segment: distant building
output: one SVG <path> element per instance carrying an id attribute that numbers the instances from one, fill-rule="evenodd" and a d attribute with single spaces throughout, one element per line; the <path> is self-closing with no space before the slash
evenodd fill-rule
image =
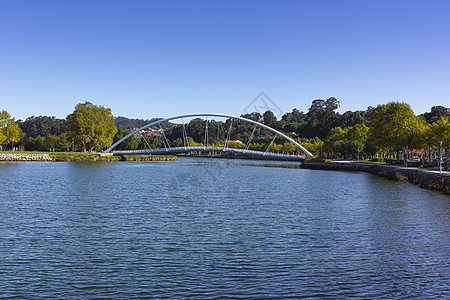
<path id="1" fill-rule="evenodd" d="M 147 128 L 140 131 L 140 135 L 141 134 L 144 136 L 158 136 L 158 137 L 162 136 L 162 131 L 160 128 L 159 130 L 151 128 Z M 133 128 L 133 131 L 137 130 L 139 128 Z"/>

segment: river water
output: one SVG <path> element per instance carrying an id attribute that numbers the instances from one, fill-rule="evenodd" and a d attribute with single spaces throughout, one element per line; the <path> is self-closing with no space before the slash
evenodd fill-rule
<path id="1" fill-rule="evenodd" d="M 304 170 L 288 163 L 275 163 L 241 160 L 182 158 L 176 162 L 26 163 L 0 163 L 0 298 L 128 299 L 141 298 L 247 299 L 314 298 L 396 298 L 450 298 L 450 197 L 435 191 L 429 191 L 407 183 L 391 181 L 363 173 Z"/>

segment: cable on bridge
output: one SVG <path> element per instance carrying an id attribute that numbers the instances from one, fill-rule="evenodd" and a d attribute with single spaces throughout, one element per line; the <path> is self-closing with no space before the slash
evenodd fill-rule
<path id="1" fill-rule="evenodd" d="M 245 150 L 246 151 L 249 149 L 250 143 L 254 135 L 256 129 L 256 125 L 255 125 L 252 132 L 250 137 L 246 145 Z"/>
<path id="2" fill-rule="evenodd" d="M 147 141 L 140 131 L 139 130 L 139 134 L 144 143 L 145 148 L 146 147 L 148 146 L 149 147 L 145 149 L 153 150 L 152 149 Z"/>
<path id="3" fill-rule="evenodd" d="M 208 144 L 208 137 L 209 139 L 208 132 L 208 116 L 206 116 L 205 132 L 204 145 L 204 147 L 205 151 Z"/>
<path id="4" fill-rule="evenodd" d="M 231 136 L 231 132 L 232 128 L 233 118 L 230 118 L 230 126 L 228 131 L 227 134 L 226 140 L 224 145 L 223 150 L 226 150 L 228 148 L 229 140 Z"/>
<path id="5" fill-rule="evenodd" d="M 160 122 L 159 126 L 162 131 L 163 140 L 164 146 L 167 152 L 167 147 L 170 149 L 171 148 L 169 143 L 164 132 L 163 127 L 162 129 L 161 124 Z M 167 146 L 166 145 L 167 142 Z"/>
<path id="6" fill-rule="evenodd" d="M 274 141 L 277 136 L 277 134 L 275 134 L 274 137 L 268 147 L 264 153 L 265 156 L 269 151 L 271 147 L 274 142 Z"/>
<path id="7" fill-rule="evenodd" d="M 184 122 L 184 120 L 182 117 L 182 126 L 183 138 L 183 142 L 185 150 L 186 150 L 186 147 L 190 147 L 189 146 L 189 140 L 187 139 L 187 135 Z M 187 143 L 187 146 L 186 145 Z"/>

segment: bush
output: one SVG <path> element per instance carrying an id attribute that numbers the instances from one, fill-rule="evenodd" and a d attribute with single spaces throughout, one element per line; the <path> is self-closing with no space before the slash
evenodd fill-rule
<path id="1" fill-rule="evenodd" d="M 422 166 L 422 162 L 408 162 L 408 166 L 413 167 L 420 167 Z"/>
<path id="2" fill-rule="evenodd" d="M 393 164 L 391 165 L 398 164 L 402 164 L 403 162 L 404 161 L 393 158 L 386 158 L 385 161 L 387 164 Z"/>
<path id="3" fill-rule="evenodd" d="M 312 162 L 333 162 L 330 160 L 328 160 L 322 157 L 314 156 L 312 157 L 307 157 L 306 160 Z"/>
<path id="4" fill-rule="evenodd" d="M 386 160 L 383 158 L 377 157 L 375 157 L 370 160 L 370 161 L 379 163 L 380 161 L 383 162 Z"/>

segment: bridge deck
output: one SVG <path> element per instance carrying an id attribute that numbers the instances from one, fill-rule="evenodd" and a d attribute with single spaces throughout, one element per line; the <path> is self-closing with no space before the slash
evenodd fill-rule
<path id="1" fill-rule="evenodd" d="M 192 146 L 190 147 L 179 147 L 161 148 L 155 149 L 133 150 L 129 150 L 113 151 L 113 154 L 124 155 L 155 155 L 172 154 L 176 154 L 194 152 L 214 152 L 228 154 L 238 157 L 246 157 L 264 159 L 274 160 L 295 161 L 305 161 L 305 156 L 301 155 L 283 154 L 250 150 L 241 149 L 235 148 L 211 147 L 199 146 Z"/>

